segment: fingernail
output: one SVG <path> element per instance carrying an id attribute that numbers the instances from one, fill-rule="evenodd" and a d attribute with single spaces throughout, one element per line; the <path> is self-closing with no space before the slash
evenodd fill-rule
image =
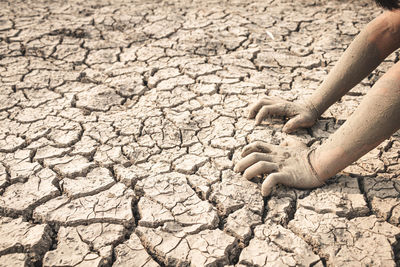
<path id="1" fill-rule="evenodd" d="M 235 171 L 233 172 L 238 172 L 238 167 L 236 165 L 233 170 Z"/>

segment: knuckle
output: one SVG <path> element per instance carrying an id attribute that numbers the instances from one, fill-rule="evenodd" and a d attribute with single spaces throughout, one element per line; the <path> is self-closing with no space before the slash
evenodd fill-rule
<path id="1" fill-rule="evenodd" d="M 276 184 L 276 175 L 275 174 L 271 174 L 268 176 L 268 180 L 271 182 L 269 183 Z"/>
<path id="2" fill-rule="evenodd" d="M 261 162 L 261 167 L 264 169 L 271 169 L 271 167 L 273 167 L 271 163 L 264 161 Z"/>
<path id="3" fill-rule="evenodd" d="M 261 162 L 260 163 L 260 167 L 264 168 L 268 168 L 269 166 L 269 164 L 267 162 L 263 161 Z"/>
<path id="4" fill-rule="evenodd" d="M 268 108 L 267 106 L 263 106 L 260 111 L 260 114 L 264 115 L 263 116 L 267 114 L 269 109 Z"/>
<path id="5" fill-rule="evenodd" d="M 260 107 L 266 105 L 267 101 L 268 100 L 262 99 L 257 102 L 256 103 L 254 106 Z"/>
<path id="6" fill-rule="evenodd" d="M 258 162 L 254 164 L 255 168 L 258 170 L 265 168 L 264 167 L 264 162 L 262 161 L 258 161 Z"/>
<path id="7" fill-rule="evenodd" d="M 256 154 L 258 153 L 253 153 L 249 155 L 250 160 L 253 161 L 258 161 L 259 159 L 259 155 Z"/>
<path id="8" fill-rule="evenodd" d="M 257 159 L 259 161 L 264 159 L 264 154 L 260 152 L 253 153 L 255 154 L 255 159 Z"/>
<path id="9" fill-rule="evenodd" d="M 256 141 L 251 144 L 253 145 L 257 148 L 262 148 L 264 144 L 262 144 L 264 143 L 260 141 Z"/>
<path id="10" fill-rule="evenodd" d="M 246 179 L 250 179 L 254 177 L 255 176 L 256 176 L 253 172 L 248 169 L 246 169 L 243 175 Z"/>
<path id="11" fill-rule="evenodd" d="M 291 109 L 290 105 L 287 103 L 282 103 L 281 107 L 282 111 L 286 114 L 290 113 Z"/>
<path id="12" fill-rule="evenodd" d="M 257 109 L 258 105 L 258 103 L 254 104 L 250 106 L 250 110 L 254 110 Z"/>
<path id="13" fill-rule="evenodd" d="M 281 176 L 277 173 L 274 173 L 270 175 L 270 177 L 271 181 L 275 184 L 279 183 L 280 177 Z"/>
<path id="14" fill-rule="evenodd" d="M 247 145 L 243 147 L 242 151 L 248 151 L 251 147 L 251 145 Z"/>
<path id="15" fill-rule="evenodd" d="M 266 152 L 270 151 L 269 150 L 265 145 L 261 144 L 258 146 L 257 145 L 257 150 L 265 153 Z"/>

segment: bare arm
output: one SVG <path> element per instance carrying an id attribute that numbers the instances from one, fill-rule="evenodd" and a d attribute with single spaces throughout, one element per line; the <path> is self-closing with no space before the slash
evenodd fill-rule
<path id="1" fill-rule="evenodd" d="M 318 112 L 318 116 L 320 115 L 375 69 L 387 56 L 400 47 L 400 11 L 386 11 L 368 24 L 353 41 L 330 72 L 324 81 L 311 97 L 309 100 Z"/>
<path id="2" fill-rule="evenodd" d="M 346 167 L 372 149 L 400 128 L 400 62 L 392 67 L 373 87 L 364 98 L 360 105 L 348 120 L 324 143 L 311 152 L 306 146 L 283 147 L 257 142 L 253 143 L 245 147 L 242 154 L 243 158 L 235 165 L 235 171 L 244 172 L 244 177 L 249 179 L 262 174 L 268 174 L 262 186 L 262 192 L 264 196 L 270 195 L 272 189 L 277 183 L 299 188 L 312 188 L 320 186 L 325 181 Z"/>
<path id="3" fill-rule="evenodd" d="M 400 46 L 400 11 L 387 11 L 368 24 L 354 40 L 330 72 L 324 81 L 309 99 L 302 103 L 294 103 L 274 98 L 267 97 L 262 99 L 250 108 L 249 118 L 256 118 L 256 125 L 271 115 L 285 116 L 291 118 L 286 124 L 282 131 L 289 133 L 303 127 L 311 127 L 322 113 L 338 100 L 357 84 L 373 70 L 390 54 Z"/>
<path id="4" fill-rule="evenodd" d="M 340 171 L 375 147 L 391 135 L 400 128 L 400 62 L 394 65 L 373 87 L 363 100 L 360 105 L 348 120 L 324 143 L 311 154 L 311 162 L 319 176 L 322 180 L 326 180 Z"/>

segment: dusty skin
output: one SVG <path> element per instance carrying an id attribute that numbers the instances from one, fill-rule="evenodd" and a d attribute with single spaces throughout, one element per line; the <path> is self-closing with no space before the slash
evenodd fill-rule
<path id="1" fill-rule="evenodd" d="M 262 145 L 265 151 L 259 151 L 260 144 L 251 144 L 245 148 L 242 154 L 243 158 L 236 166 L 235 171 L 245 171 L 243 176 L 249 179 L 264 174 L 269 174 L 264 180 L 262 194 L 267 197 L 276 183 L 289 185 L 299 188 L 314 188 L 342 170 L 381 143 L 400 128 L 400 63 L 397 63 L 384 75 L 378 81 L 365 96 L 360 105 L 344 124 L 321 145 L 311 150 L 300 145 L 291 149 L 303 152 L 288 152 L 286 148 L 276 147 L 272 149 L 267 149 L 267 143 Z M 292 132 L 299 128 L 312 126 L 321 114 L 375 68 L 387 56 L 400 46 L 400 11 L 386 11 L 367 25 L 354 40 L 336 64 L 320 87 L 312 94 L 308 100 L 298 104 L 267 97 L 262 99 L 250 108 L 249 118 L 255 118 L 257 124 L 269 116 L 285 116 L 291 118 L 282 129 L 286 132 Z M 281 156 L 287 154 L 286 159 Z"/>
<path id="2" fill-rule="evenodd" d="M 396 133 L 331 179 L 321 182 L 308 166 L 307 155 L 312 160 L 321 144 L 329 144 L 333 133 L 346 129 L 345 122 L 367 96 L 372 93 L 368 108 L 384 101 L 394 101 L 392 90 L 397 71 L 388 71 L 399 60 L 399 52 L 392 53 L 376 69 L 349 92 L 327 76 L 349 45 L 365 26 L 382 12 L 369 0 L 352 1 L 326 0 L 220 0 L 181 0 L 153 1 L 131 0 L 3 1 L 0 8 L 0 266 L 152 267 L 161 266 L 233 266 L 237 267 L 252 266 L 400 266 L 400 210 L 400 136 Z M 365 40 L 384 40 L 387 34 L 372 36 L 364 31 L 348 59 L 358 54 L 367 54 L 377 64 L 395 48 L 389 46 L 383 54 L 376 53 L 387 41 L 364 47 Z M 275 179 L 247 179 L 232 169 L 243 157 L 247 160 L 237 165 L 249 178 L 262 172 L 251 167 L 261 158 L 260 166 L 275 173 Z M 358 71 L 366 62 L 340 59 Z M 291 120 L 285 127 L 283 118 L 265 118 L 278 112 Z M 291 143 L 286 132 L 295 132 L 291 137 L 307 146 Z M 300 178 L 304 187 L 318 187 L 314 189 L 294 189 Z M 248 110 L 262 99 L 248 119 Z M 327 103 L 311 98 L 317 93 Z M 365 70 L 364 75 L 374 69 L 375 65 Z M 381 114 L 391 116 L 386 108 Z M 354 74 L 342 79 L 352 80 Z M 315 159 L 333 160 L 322 156 Z M 289 186 L 275 185 L 279 181 Z"/>
<path id="3" fill-rule="evenodd" d="M 235 167 L 236 172 L 244 172 L 243 176 L 248 180 L 266 173 L 272 173 L 266 177 L 262 185 L 262 194 L 265 196 L 269 196 L 273 188 L 277 184 L 283 184 L 288 186 L 306 189 L 309 188 L 314 188 L 322 185 L 323 181 L 319 179 L 317 175 L 309 163 L 309 150 L 304 144 L 299 142 L 284 144 L 284 146 L 279 146 L 269 145 L 260 141 L 245 146 L 241 155 L 244 159 L 237 163 Z"/>

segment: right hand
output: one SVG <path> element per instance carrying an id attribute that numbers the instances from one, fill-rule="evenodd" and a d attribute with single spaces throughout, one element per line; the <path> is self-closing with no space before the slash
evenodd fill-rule
<path id="1" fill-rule="evenodd" d="M 317 111 L 311 105 L 291 102 L 275 97 L 266 96 L 259 100 L 257 103 L 250 107 L 249 116 L 250 119 L 255 118 L 256 124 L 259 125 L 265 119 L 272 116 L 280 116 L 284 117 L 291 118 L 285 125 L 282 130 L 287 133 L 291 133 L 299 128 L 307 128 L 313 126 L 316 122 L 318 118 Z"/>
<path id="2" fill-rule="evenodd" d="M 276 184 L 283 184 L 292 187 L 305 189 L 309 189 L 321 186 L 325 181 L 320 179 L 311 164 L 309 157 L 310 150 L 306 145 L 296 141 L 288 142 L 284 142 L 282 146 L 277 146 L 266 143 L 260 141 L 256 141 L 244 147 L 241 155 L 243 158 L 235 165 L 234 172 L 244 172 L 243 176 L 249 180 L 255 177 L 265 175 L 266 177 L 262 185 L 262 196 L 269 196 Z"/>

